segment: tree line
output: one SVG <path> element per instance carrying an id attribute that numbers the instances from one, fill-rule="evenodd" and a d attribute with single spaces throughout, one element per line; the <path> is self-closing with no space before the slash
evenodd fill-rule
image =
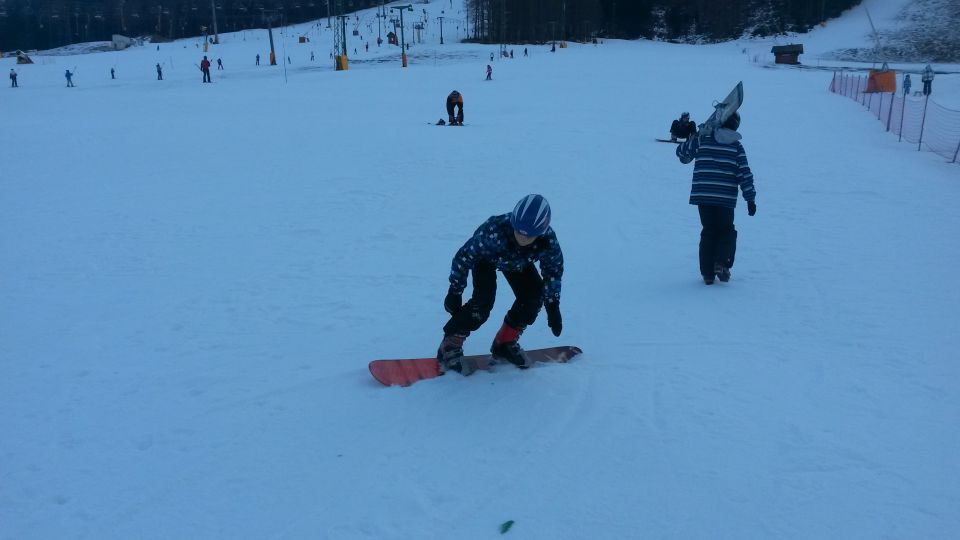
<path id="1" fill-rule="evenodd" d="M 488 43 L 507 42 L 545 42 L 553 40 L 587 40 L 597 37 L 634 39 L 641 38 L 688 41 L 719 41 L 748 34 L 769 35 L 791 31 L 804 31 L 857 4 L 861 0 L 465 0 L 471 40 Z M 156 39 L 176 39 L 201 35 L 201 27 L 211 27 L 215 9 L 219 32 L 227 32 L 266 27 L 268 17 L 276 23 L 292 24 L 328 17 L 328 5 L 334 14 L 379 6 L 380 0 L 188 0 L 0 0 L 0 50 L 52 48 L 77 42 L 108 41 L 114 33 L 132 36 L 152 36 Z"/>
<path id="2" fill-rule="evenodd" d="M 543 42 L 555 40 L 573 40 L 584 41 L 599 37 L 632 39 L 641 38 L 677 41 L 698 41 L 713 42 L 731 39 L 745 35 L 772 35 L 794 31 L 805 31 L 858 4 L 862 0 L 466 0 L 471 23 L 472 39 L 481 42 Z"/>

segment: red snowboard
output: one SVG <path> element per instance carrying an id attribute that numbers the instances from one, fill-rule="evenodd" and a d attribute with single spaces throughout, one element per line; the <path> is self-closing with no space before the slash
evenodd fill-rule
<path id="1" fill-rule="evenodd" d="M 409 386 L 417 381 L 434 378 L 444 375 L 436 358 L 420 358 L 415 359 L 375 360 L 369 363 L 369 370 L 375 379 L 386 386 Z M 529 358 L 537 362 L 556 362 L 563 363 L 582 353 L 580 348 L 573 346 L 560 346 L 526 351 Z M 467 359 L 476 361 L 481 369 L 488 370 L 499 361 L 488 354 L 464 357 Z"/>

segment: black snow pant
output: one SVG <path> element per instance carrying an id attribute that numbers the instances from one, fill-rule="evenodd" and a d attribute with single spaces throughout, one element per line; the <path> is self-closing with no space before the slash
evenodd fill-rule
<path id="1" fill-rule="evenodd" d="M 714 275 L 714 264 L 718 263 L 728 268 L 732 267 L 735 259 L 737 232 L 734 227 L 734 208 L 706 205 L 698 205 L 699 214 L 702 226 L 701 237 L 699 248 L 699 262 L 701 275 L 708 277 Z"/>
<path id="2" fill-rule="evenodd" d="M 925 96 L 929 96 L 932 92 L 932 81 L 923 81 L 923 95 Z"/>
<path id="3" fill-rule="evenodd" d="M 202 70 L 203 72 L 203 81 L 204 83 L 211 82 L 210 74 L 209 69 Z"/>
<path id="4" fill-rule="evenodd" d="M 450 123 L 462 123 L 464 118 L 463 109 L 463 105 L 458 103 L 452 102 L 447 102 L 447 110 Z M 454 114 L 455 108 L 459 107 L 459 113 L 455 116 Z"/>
<path id="5" fill-rule="evenodd" d="M 445 335 L 456 334 L 466 335 L 480 328 L 488 318 L 495 302 L 497 282 L 497 270 L 493 263 L 478 263 L 472 271 L 473 279 L 473 289 L 472 296 L 455 315 L 451 317 L 443 329 Z M 522 329 L 535 321 L 543 304 L 543 280 L 532 263 L 519 272 L 502 271 L 504 276 L 513 291 L 516 298 L 505 318 L 506 322 L 515 328 Z"/>

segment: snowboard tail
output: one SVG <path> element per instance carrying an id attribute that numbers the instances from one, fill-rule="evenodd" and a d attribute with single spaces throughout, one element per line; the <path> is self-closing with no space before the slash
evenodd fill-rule
<path id="1" fill-rule="evenodd" d="M 413 359 L 386 359 L 370 361 L 368 368 L 371 374 L 377 381 L 386 386 L 409 386 L 418 381 L 435 378 L 445 374 L 436 358 L 417 358 Z M 532 362 L 545 362 L 564 363 L 583 353 L 580 348 L 573 346 L 559 346 L 525 351 Z M 464 356 L 464 361 L 477 363 L 478 369 L 489 370 L 500 361 L 489 354 L 483 355 Z"/>
<path id="2" fill-rule="evenodd" d="M 700 132 L 711 134 L 722 126 L 739 108 L 743 101 L 743 84 L 742 81 L 735 86 L 724 100 L 714 105 L 715 110 L 709 118 L 700 127 Z"/>

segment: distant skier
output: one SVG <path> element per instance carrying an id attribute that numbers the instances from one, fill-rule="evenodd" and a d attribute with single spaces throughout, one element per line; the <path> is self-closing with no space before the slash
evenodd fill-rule
<path id="1" fill-rule="evenodd" d="M 369 42 L 366 42 L 365 45 L 365 52 L 369 52 Z"/>
<path id="2" fill-rule="evenodd" d="M 683 139 L 685 140 L 692 136 L 696 135 L 697 131 L 696 124 L 690 120 L 690 116 L 688 112 L 683 112 L 678 120 L 673 121 L 670 129 L 671 141 L 675 142 L 679 139 Z"/>
<path id="3" fill-rule="evenodd" d="M 688 163 L 695 159 L 691 193 L 689 203 L 698 207 L 702 228 L 699 250 L 699 267 L 705 284 L 711 285 L 717 277 L 723 282 L 728 282 L 735 257 L 737 232 L 734 227 L 734 211 L 737 202 L 738 186 L 747 202 L 749 217 L 756 214 L 755 191 L 752 175 L 743 146 L 740 142 L 741 136 L 737 131 L 740 123 L 740 115 L 735 112 L 725 123 L 712 134 L 704 133 L 688 139 L 677 147 L 676 154 L 682 163 Z"/>
<path id="4" fill-rule="evenodd" d="M 162 71 L 162 67 L 160 63 L 157 63 L 156 66 L 157 76 L 157 80 L 163 81 Z"/>
<path id="5" fill-rule="evenodd" d="M 563 268 L 563 255 L 555 233 L 550 226 L 551 210 L 545 198 L 535 193 L 522 198 L 511 213 L 489 217 L 458 251 L 454 257 L 449 278 L 450 284 L 443 307 L 452 316 L 443 328 L 444 337 L 438 349 L 438 359 L 445 370 L 457 371 L 464 375 L 471 375 L 479 366 L 463 362 L 463 343 L 467 336 L 485 323 L 494 304 L 498 269 L 503 273 L 516 298 L 506 315 L 490 349 L 493 356 L 504 359 L 521 368 L 530 367 L 531 363 L 518 341 L 524 329 L 535 321 L 542 307 L 546 308 L 548 325 L 556 337 L 562 332 L 562 319 L 559 306 Z M 468 273 L 472 273 L 472 296 L 466 304 L 462 304 L 462 294 L 467 285 Z M 539 274 L 534 264 L 538 260 L 540 267 Z"/>
<path id="6" fill-rule="evenodd" d="M 932 82 L 934 78 L 935 74 L 932 67 L 929 63 L 925 68 L 922 73 L 923 91 L 923 95 L 928 96 L 932 94 Z"/>
<path id="7" fill-rule="evenodd" d="M 310 61 L 313 62 L 315 57 L 314 58 L 314 53 L 312 50 L 310 56 Z"/>
<path id="8" fill-rule="evenodd" d="M 493 62 L 494 60 L 494 53 L 491 52 L 490 55 L 490 61 Z"/>
<path id="9" fill-rule="evenodd" d="M 115 68 L 111 68 L 110 71 L 112 81 L 114 78 L 115 80 Z"/>
<path id="10" fill-rule="evenodd" d="M 486 80 L 492 80 L 492 66 L 488 64 L 486 70 Z"/>
<path id="11" fill-rule="evenodd" d="M 200 64 L 200 69 L 203 74 L 203 83 L 211 83 L 212 81 L 210 75 L 210 68 L 211 64 L 207 57 L 208 56 L 204 56 Z"/>
<path id="12" fill-rule="evenodd" d="M 73 74 L 68 68 L 65 72 L 65 76 L 67 83 L 66 87 L 74 87 L 73 81 L 72 80 Z"/>
<path id="13" fill-rule="evenodd" d="M 13 88 L 17 88 L 18 86 L 18 80 L 17 82 L 18 75 L 12 67 L 9 74 L 9 77 L 11 81 L 11 87 Z"/>
<path id="14" fill-rule="evenodd" d="M 463 124 L 464 117 L 463 106 L 464 103 L 462 95 L 457 90 L 453 90 L 448 96 L 446 100 L 446 108 L 449 119 L 449 125 L 454 126 Z M 459 109 L 456 114 L 454 114 L 455 108 Z"/>
<path id="15" fill-rule="evenodd" d="M 524 51 L 524 57 L 527 57 L 528 55 L 528 50 L 525 46 Z"/>
<path id="16" fill-rule="evenodd" d="M 224 70 L 224 69 L 221 58 L 218 58 L 217 61 L 217 67 L 218 71 L 220 70 Z"/>
<path id="17" fill-rule="evenodd" d="M 909 96 L 910 92 L 910 89 L 912 85 L 910 74 L 906 74 L 903 81 L 904 93 L 904 97 Z"/>
<path id="18" fill-rule="evenodd" d="M 258 66 L 260 65 L 260 56 L 258 52 L 256 55 L 255 61 L 256 61 L 255 65 Z"/>

